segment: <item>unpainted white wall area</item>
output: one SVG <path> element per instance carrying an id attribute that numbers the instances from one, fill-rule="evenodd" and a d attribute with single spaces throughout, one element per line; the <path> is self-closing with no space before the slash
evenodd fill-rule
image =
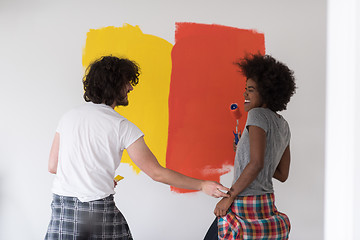
<path id="1" fill-rule="evenodd" d="M 340 239 L 349 240 L 355 240 L 360 239 L 360 234 L 358 230 L 360 223 L 359 219 L 360 209 L 359 205 L 360 199 L 360 165 L 359 160 L 360 156 L 359 151 L 360 142 L 359 138 L 360 130 L 359 124 L 360 120 L 360 98 L 359 94 L 360 88 L 360 46 L 359 42 L 360 38 L 360 3 L 355 0 L 346 0 L 344 1 L 328 0 L 327 65 L 326 112 L 326 132 L 325 163 L 326 169 L 325 184 L 325 240 L 332 240 Z"/>
<path id="2" fill-rule="evenodd" d="M 0 5 L 0 100 L 1 104 L 0 131 L 0 239 L 13 240 L 21 239 L 38 240 L 44 237 L 50 217 L 51 189 L 53 177 L 47 170 L 48 155 L 58 120 L 64 112 L 83 102 L 81 81 L 84 70 L 81 63 L 86 34 L 89 30 L 109 26 L 121 26 L 125 23 L 139 25 L 143 32 L 160 37 L 174 44 L 175 22 L 191 22 L 222 25 L 246 29 L 254 29 L 265 34 L 266 52 L 284 62 L 295 71 L 298 88 L 286 111 L 282 113 L 291 126 L 292 134 L 291 148 L 292 162 L 289 180 L 285 184 L 275 183 L 277 209 L 288 214 L 292 223 L 291 240 L 316 240 L 323 239 L 325 100 L 326 24 L 326 1 L 252 0 L 236 0 L 220 1 L 216 0 L 180 1 L 167 0 L 97 1 L 93 0 L 55 1 L 1 0 Z M 120 169 L 125 178 L 117 187 L 116 202 L 128 220 L 135 239 L 140 240 L 151 240 L 202 239 L 214 217 L 212 212 L 217 201 L 201 193 L 177 194 L 170 191 L 168 186 L 153 182 L 144 174 L 135 175 L 127 164 L 121 164 Z M 233 177 L 231 173 L 222 178 L 222 184 L 230 185 Z M 238 90 L 242 95 L 243 89 Z"/>

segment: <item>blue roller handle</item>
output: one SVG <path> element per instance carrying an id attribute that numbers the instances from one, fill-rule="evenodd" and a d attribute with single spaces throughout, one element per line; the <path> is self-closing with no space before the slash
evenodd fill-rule
<path id="1" fill-rule="evenodd" d="M 234 140 L 236 145 L 238 143 L 239 139 L 239 137 L 237 133 L 233 131 L 233 133 L 235 137 Z"/>

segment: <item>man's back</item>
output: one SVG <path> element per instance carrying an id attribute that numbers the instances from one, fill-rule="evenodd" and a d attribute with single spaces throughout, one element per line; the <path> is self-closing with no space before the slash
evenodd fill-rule
<path id="1" fill-rule="evenodd" d="M 112 180 L 116 169 L 119 165 L 123 149 L 143 135 L 141 131 L 133 124 L 120 115 L 111 107 L 104 104 L 95 104 L 90 102 L 71 110 L 64 115 L 60 121 L 57 130 L 60 135 L 60 142 L 58 170 L 53 187 L 53 192 L 59 195 L 77 197 L 82 201 L 89 201 L 102 198 L 114 193 L 113 182 Z"/>

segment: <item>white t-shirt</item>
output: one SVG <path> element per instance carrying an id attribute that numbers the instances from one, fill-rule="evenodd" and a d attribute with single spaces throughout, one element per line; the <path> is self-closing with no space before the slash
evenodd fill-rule
<path id="1" fill-rule="evenodd" d="M 123 151 L 125 149 L 143 135 L 140 129 L 119 114 L 111 107 L 104 104 L 96 104 L 88 102 L 70 111 L 63 116 L 60 121 L 56 131 L 60 134 L 60 142 L 58 160 L 57 173 L 55 177 L 52 190 L 55 194 L 64 196 L 77 197 L 80 201 L 85 202 L 101 199 L 115 193 L 113 180 L 116 170 L 120 163 Z"/>

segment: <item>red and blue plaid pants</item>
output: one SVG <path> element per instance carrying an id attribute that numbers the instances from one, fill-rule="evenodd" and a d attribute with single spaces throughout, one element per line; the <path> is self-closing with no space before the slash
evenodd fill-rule
<path id="1" fill-rule="evenodd" d="M 289 238 L 290 226 L 289 218 L 284 214 L 277 211 L 274 202 L 274 196 L 273 192 L 268 194 L 255 196 L 245 196 L 236 198 L 225 216 L 218 218 L 218 238 L 222 240 L 229 239 L 243 240 L 250 239 L 285 240 Z"/>

